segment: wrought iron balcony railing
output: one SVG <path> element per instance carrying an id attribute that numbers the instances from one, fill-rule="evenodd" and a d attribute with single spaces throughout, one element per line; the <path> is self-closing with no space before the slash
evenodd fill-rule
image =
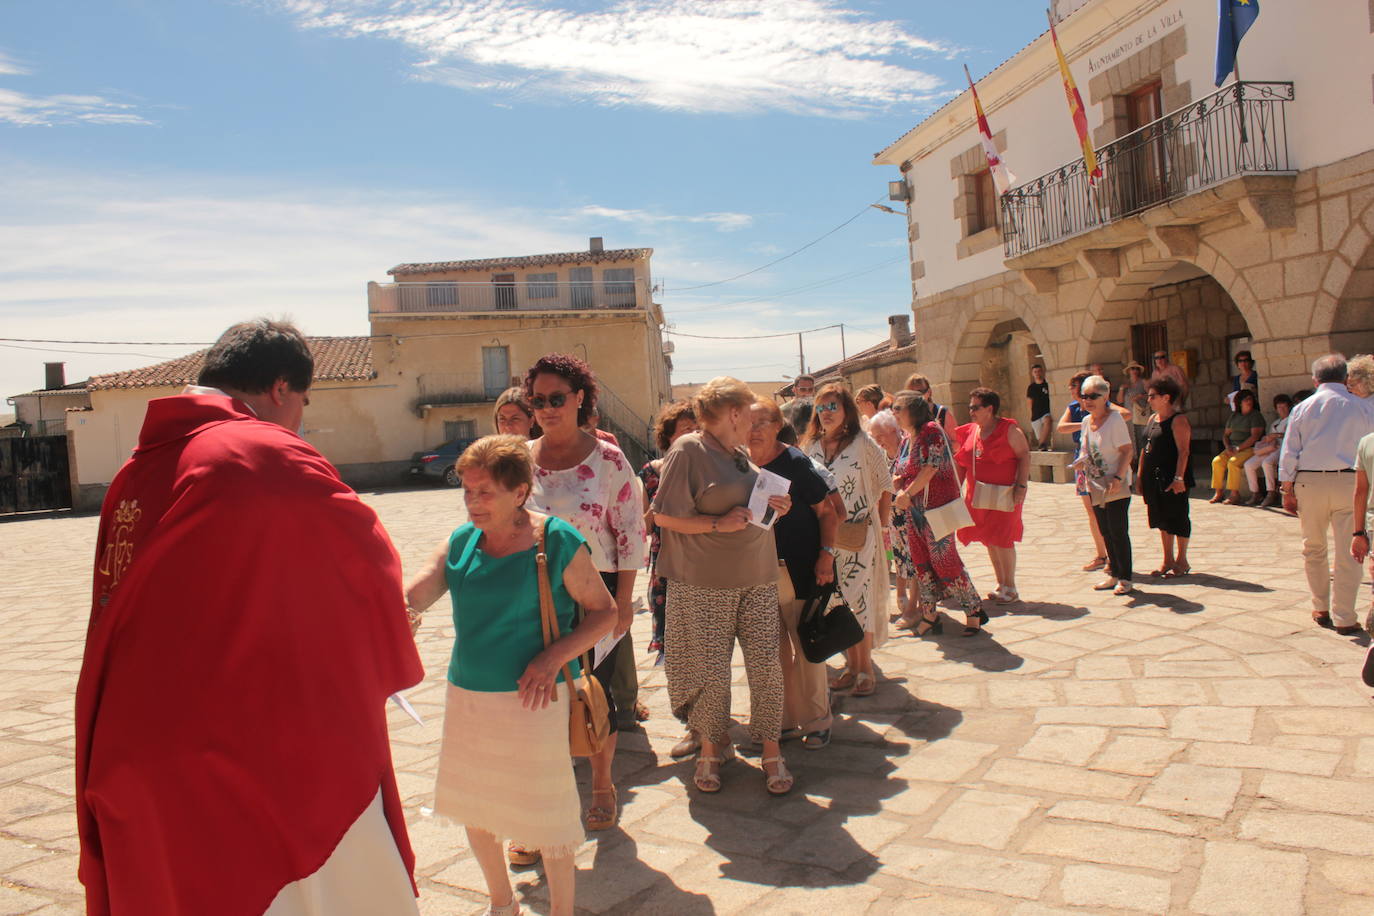
<path id="1" fill-rule="evenodd" d="M 1292 82 L 1237 82 L 1168 114 L 1095 151 L 1103 175 L 1092 184 L 1082 157 L 1002 195 L 1001 202 L 1005 256 L 1010 259 L 1242 175 L 1292 172 L 1287 142 L 1285 102 L 1295 98 Z"/>
<path id="2" fill-rule="evenodd" d="M 424 313 L 530 311 L 623 310 L 647 306 L 650 299 L 645 283 L 632 279 L 605 279 L 586 281 L 558 281 L 521 278 L 488 282 L 433 281 L 427 282 L 368 283 L 368 306 L 371 313 Z"/>

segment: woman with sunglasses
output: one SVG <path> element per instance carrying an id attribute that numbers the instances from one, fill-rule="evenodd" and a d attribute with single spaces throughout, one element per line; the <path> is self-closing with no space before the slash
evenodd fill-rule
<path id="1" fill-rule="evenodd" d="M 869 696 L 877 689 L 871 650 L 887 639 L 889 578 L 883 534 L 891 523 L 891 471 L 887 455 L 860 426 L 860 414 L 852 396 L 842 383 L 825 384 L 816 397 L 815 410 L 804 441 L 804 453 L 833 472 L 845 509 L 836 543 L 835 567 L 840 593 L 865 630 L 865 639 L 846 652 L 846 669 L 829 684 L 835 690 L 851 689 L 854 696 Z"/>
<path id="2" fill-rule="evenodd" d="M 1160 531 L 1163 555 L 1162 563 L 1150 575 L 1170 578 L 1186 575 L 1190 570 L 1187 553 L 1191 530 L 1188 493 L 1194 482 L 1190 464 L 1191 427 L 1187 418 L 1178 411 L 1176 404 L 1179 394 L 1178 385 L 1170 378 L 1154 378 L 1147 385 L 1147 397 L 1153 412 L 1146 428 L 1145 445 L 1140 455 L 1137 477 L 1141 494 L 1146 504 L 1150 527 Z"/>
<path id="3" fill-rule="evenodd" d="M 534 413 L 521 387 L 513 387 L 503 392 L 496 401 L 493 418 L 496 431 L 498 435 L 514 435 L 526 440 L 539 438 L 541 432 L 534 420 Z"/>
<path id="4" fill-rule="evenodd" d="M 1083 420 L 1079 465 L 1085 471 L 1095 514 L 1107 548 L 1108 576 L 1092 587 L 1096 590 L 1113 590 L 1118 596 L 1132 592 L 1132 549 L 1129 534 L 1129 509 L 1132 474 L 1131 461 L 1134 448 L 1126 421 L 1108 399 L 1111 385 L 1101 376 L 1091 376 L 1082 383 L 1080 398 L 1089 413 Z"/>
<path id="5" fill-rule="evenodd" d="M 610 688 L 620 651 L 632 651 L 626 634 L 634 617 L 631 603 L 636 573 L 646 563 L 646 533 L 636 477 L 626 456 L 616 447 L 583 430 L 598 393 L 593 371 L 580 359 L 566 354 L 550 354 L 539 359 L 526 374 L 525 392 L 544 435 L 530 443 L 535 477 L 529 503 L 535 511 L 569 521 L 587 541 L 595 565 L 616 603 L 618 614 L 614 632 L 620 639 L 592 670 L 605 692 L 610 714 L 611 734 L 600 752 L 590 758 L 592 774 L 591 804 L 583 816 L 588 830 L 606 830 L 618 822 L 617 796 L 612 780 L 612 764 L 616 746 L 617 710 Z M 517 863 L 517 850 L 512 847 L 511 859 Z"/>
<path id="6" fill-rule="evenodd" d="M 979 387 L 969 393 L 969 409 L 972 422 L 959 428 L 955 458 L 967 483 L 966 498 L 974 524 L 957 532 L 960 542 L 965 545 L 977 541 L 986 546 L 998 585 L 987 597 L 999 603 L 1010 603 L 1020 600 L 1015 580 L 1016 566 L 1016 545 L 1023 537 L 1022 509 L 1027 492 L 1030 463 L 1029 443 L 1016 420 L 1000 416 L 1000 395 L 991 388 Z M 1004 504 L 1000 508 L 978 507 L 979 484 L 990 485 L 982 489 Z M 980 609 L 976 619 L 983 623 L 987 622 L 986 612 Z"/>
<path id="7" fill-rule="evenodd" d="M 753 391 L 735 378 L 719 377 L 708 382 L 695 396 L 692 407 L 701 431 L 682 436 L 664 458 L 659 487 L 650 507 L 662 535 L 657 571 L 668 580 L 665 637 L 665 671 L 672 713 L 684 719 L 701 744 L 692 781 L 700 792 L 715 793 L 721 790 L 721 765 L 734 754 L 730 741 L 731 661 L 735 641 L 741 646 L 750 693 L 749 732 L 762 746 L 765 789 L 772 796 L 790 792 L 794 781 L 784 762 L 779 745 L 784 703 L 783 676 L 779 658 L 778 564 L 773 530 L 752 524 L 748 505 L 759 472 L 745 450 L 752 424 Z M 781 515 L 789 513 L 792 501 L 787 495 L 770 497 L 769 504 Z"/>
<path id="8" fill-rule="evenodd" d="M 1084 507 L 1095 549 L 1093 559 L 1081 567 L 1083 571 L 1091 572 L 1104 568 L 1107 562 L 1106 547 L 1094 513 L 1087 484 L 1086 474 L 1078 464 L 1081 441 L 1082 420 L 1088 414 L 1080 399 L 1082 382 L 1090 376 L 1088 372 L 1080 372 L 1069 380 L 1070 400 L 1056 427 L 1058 433 L 1072 433 L 1074 449 L 1075 487 Z"/>

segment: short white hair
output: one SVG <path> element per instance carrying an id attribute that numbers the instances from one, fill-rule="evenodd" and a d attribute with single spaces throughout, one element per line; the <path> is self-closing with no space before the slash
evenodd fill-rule
<path id="1" fill-rule="evenodd" d="M 1374 392 L 1374 355 L 1362 354 L 1351 358 L 1347 363 L 1347 372 L 1346 381 L 1347 385 L 1353 388 L 1358 386 L 1364 389 L 1364 397 Z"/>
<path id="2" fill-rule="evenodd" d="M 1091 375 L 1084 380 L 1080 387 L 1080 393 L 1086 394 L 1097 393 L 1108 394 L 1111 389 L 1110 383 L 1100 375 Z"/>
<path id="3" fill-rule="evenodd" d="M 901 432 L 900 427 L 891 409 L 884 409 L 874 414 L 869 420 L 869 431 L 871 436 L 877 430 L 889 431 L 900 436 Z"/>

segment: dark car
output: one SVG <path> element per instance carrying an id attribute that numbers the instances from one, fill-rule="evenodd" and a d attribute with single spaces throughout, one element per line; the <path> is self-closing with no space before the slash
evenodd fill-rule
<path id="1" fill-rule="evenodd" d="M 417 452 L 412 455 L 410 473 L 413 478 L 424 478 L 434 482 L 440 482 L 453 487 L 461 487 L 461 478 L 455 468 L 458 459 L 464 450 L 476 440 L 471 438 L 459 438 L 443 444 L 433 449 Z"/>

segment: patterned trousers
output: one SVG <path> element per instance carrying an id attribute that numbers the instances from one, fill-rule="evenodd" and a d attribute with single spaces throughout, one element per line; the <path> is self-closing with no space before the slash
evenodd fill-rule
<path id="1" fill-rule="evenodd" d="M 750 693 L 750 735 L 758 741 L 779 739 L 783 707 L 783 680 L 779 657 L 779 603 L 776 583 L 740 588 L 705 588 L 669 580 L 666 605 L 665 670 L 672 711 L 699 735 L 715 744 L 728 740 L 731 698 L 731 663 L 734 643 L 737 638 L 743 654 Z"/>

